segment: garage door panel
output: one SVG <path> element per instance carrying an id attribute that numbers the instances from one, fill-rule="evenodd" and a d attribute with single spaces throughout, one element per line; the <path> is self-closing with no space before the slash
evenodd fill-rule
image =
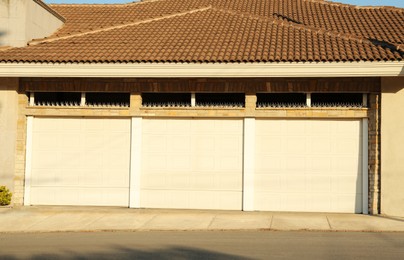
<path id="1" fill-rule="evenodd" d="M 116 201 L 116 206 L 124 205 L 128 206 L 129 190 L 130 135 L 130 119 L 122 119 L 66 118 L 34 118 L 34 123 L 31 177 L 32 181 L 31 188 L 31 204 L 60 205 L 111 205 Z M 104 199 L 108 191 L 110 199 Z M 117 201 L 115 197 L 121 197 Z"/>
<path id="2" fill-rule="evenodd" d="M 281 184 L 281 175 L 279 174 L 256 174 L 255 177 L 255 184 L 254 188 L 256 192 L 260 193 L 264 193 L 267 191 L 277 192 L 282 191 Z"/>
<path id="3" fill-rule="evenodd" d="M 37 150 L 34 154 L 33 152 L 32 161 L 32 165 L 33 169 L 37 169 L 38 168 L 43 169 L 54 168 L 60 160 L 60 154 L 52 151 L 42 150 Z"/>
<path id="4" fill-rule="evenodd" d="M 289 175 L 282 174 L 280 184 L 281 182 L 281 188 L 284 193 L 295 193 L 297 192 L 304 193 L 307 191 L 306 184 L 306 176 L 301 174 L 287 174 Z"/>
<path id="5" fill-rule="evenodd" d="M 307 195 L 306 194 L 296 193 L 286 193 L 281 196 L 281 210 L 284 211 L 290 211 L 291 207 L 294 211 L 306 211 L 307 206 L 306 203 L 307 199 Z"/>
<path id="6" fill-rule="evenodd" d="M 31 174 L 33 175 L 31 176 L 38 176 L 35 178 L 31 178 L 31 185 L 36 186 L 50 186 L 57 182 L 56 176 L 60 175 L 60 170 L 56 169 L 46 168 L 38 168 L 33 170 L 32 170 Z"/>
<path id="7" fill-rule="evenodd" d="M 316 193 L 325 193 L 325 192 L 329 193 L 333 191 L 331 186 L 332 180 L 331 176 L 327 175 L 324 175 L 326 176 L 315 174 L 317 175 L 312 175 L 307 177 L 307 183 L 308 191 L 312 193 L 315 193 L 315 197 L 319 195 Z"/>
<path id="8" fill-rule="evenodd" d="M 348 136 L 352 134 L 356 134 L 358 136 L 362 136 L 362 132 L 361 125 L 359 124 L 352 124 L 352 121 L 339 121 L 338 123 L 334 124 L 335 127 L 333 128 L 339 136 Z"/>
<path id="9" fill-rule="evenodd" d="M 281 211 L 281 196 L 279 193 L 275 192 L 267 192 L 263 191 L 263 192 L 256 193 L 254 196 L 254 205 L 259 205 L 259 209 L 255 208 L 258 210 L 269 211 Z"/>
<path id="10" fill-rule="evenodd" d="M 77 165 L 73 168 L 80 168 L 88 162 L 91 162 L 91 165 L 84 166 L 83 168 L 89 168 L 102 169 L 102 165 L 104 161 L 103 158 L 103 154 L 100 150 L 100 153 L 96 148 L 93 150 L 91 150 L 84 153 L 82 152 L 78 154 L 77 153 L 70 153 L 69 160 L 72 162 L 68 163 L 65 163 L 66 167 L 69 167 L 70 164 L 74 163 Z M 78 157 L 78 155 L 82 158 L 81 159 L 76 157 Z M 77 160 L 74 159 L 77 158 Z"/>
<path id="11" fill-rule="evenodd" d="M 177 190 L 186 189 L 192 188 L 190 184 L 190 178 L 189 174 L 171 174 L 168 179 L 168 181 L 166 184 L 173 189 Z"/>
<path id="12" fill-rule="evenodd" d="M 86 169 L 88 170 L 81 169 L 83 170 L 79 170 L 79 177 L 80 185 L 85 187 L 98 186 L 103 186 L 103 179 L 100 171 L 95 169 Z"/>
<path id="13" fill-rule="evenodd" d="M 236 171 L 240 169 L 242 165 L 242 158 L 238 156 L 220 156 L 222 157 L 218 158 L 218 164 L 217 170 L 226 171 L 230 171 L 234 170 Z"/>
<path id="14" fill-rule="evenodd" d="M 199 134 L 205 135 L 208 134 L 212 134 L 214 133 L 216 128 L 215 121 L 213 120 L 206 119 L 204 120 L 194 120 L 192 123 L 191 128 L 192 132 L 198 135 Z"/>
<path id="15" fill-rule="evenodd" d="M 143 142 L 147 143 L 148 145 L 143 147 L 145 155 L 147 153 L 161 153 L 164 151 L 166 151 L 167 144 L 166 143 L 166 137 L 162 135 L 146 134 L 146 132 L 143 132 L 147 135 L 143 135 L 142 138 Z"/>
<path id="16" fill-rule="evenodd" d="M 257 135 L 257 137 L 261 141 L 256 143 L 256 152 L 261 155 L 269 155 L 274 156 L 282 152 L 282 151 L 284 144 L 283 144 L 281 139 L 279 138 L 266 138 L 266 135 Z"/>
<path id="17" fill-rule="evenodd" d="M 309 166 L 311 172 L 315 174 L 329 174 L 333 169 L 333 163 L 334 159 L 333 158 L 325 157 L 324 156 L 320 157 L 312 156 L 312 157 L 308 159 L 308 168 Z"/>
<path id="18" fill-rule="evenodd" d="M 168 152 L 179 152 L 188 153 L 191 149 L 191 139 L 189 136 L 185 136 L 179 135 L 181 136 L 170 136 L 170 138 L 167 138 L 167 147 L 171 147 L 170 148 L 171 151 Z"/>
<path id="19" fill-rule="evenodd" d="M 38 132 L 36 134 L 36 142 L 33 142 L 33 149 L 44 151 L 52 151 L 57 147 L 58 147 L 60 142 L 64 143 L 68 141 L 67 140 L 65 141 L 64 139 L 57 135 L 49 135 L 48 133 Z M 68 136 L 67 139 L 71 139 Z"/>
<path id="20" fill-rule="evenodd" d="M 194 158 L 195 168 L 199 169 L 199 171 L 213 171 L 215 168 L 215 156 L 211 155 L 208 156 L 204 155 L 199 155 L 199 153 L 196 153 Z"/>
<path id="21" fill-rule="evenodd" d="M 179 171 L 188 171 L 191 167 L 191 157 L 189 153 L 177 153 L 173 152 L 168 155 L 167 156 L 167 168 L 174 172 Z"/>
<path id="22" fill-rule="evenodd" d="M 306 169 L 306 166 L 307 162 L 306 157 L 304 157 L 300 155 L 296 156 L 297 155 L 290 155 L 286 154 L 281 160 L 282 166 L 280 172 L 286 174 L 292 174 L 296 172 L 296 171 L 300 171 L 304 173 Z"/>
<path id="23" fill-rule="evenodd" d="M 227 174 L 222 174 L 224 173 L 215 175 L 215 189 L 218 190 L 223 190 L 240 191 L 240 187 L 242 186 L 242 178 L 235 178 L 234 174 L 231 173 Z"/>
<path id="24" fill-rule="evenodd" d="M 335 152 L 340 155 L 361 156 L 361 150 L 357 143 L 357 140 L 353 138 L 340 138 L 338 142 L 336 144 L 336 150 Z"/>
<path id="25" fill-rule="evenodd" d="M 303 153 L 304 153 L 308 151 L 312 153 L 313 154 L 319 154 L 328 153 L 332 152 L 332 141 L 333 141 L 330 136 L 324 137 L 320 137 L 316 136 L 316 138 L 313 138 L 309 139 L 308 144 L 309 149 L 300 151 Z"/>
<path id="26" fill-rule="evenodd" d="M 273 156 L 264 154 L 266 155 L 261 155 L 261 160 L 257 160 L 256 163 L 256 173 L 259 174 L 271 174 L 275 172 L 279 172 L 282 167 L 282 156 L 278 154 L 279 155 L 273 155 Z M 257 150 L 257 154 L 259 154 L 258 152 Z"/>
<path id="27" fill-rule="evenodd" d="M 333 176 L 331 177 L 332 183 L 331 187 L 333 192 L 339 193 L 343 193 L 354 194 L 359 190 L 361 190 L 362 184 L 362 178 L 355 176 L 350 176 L 339 174 L 340 175 Z"/>
<path id="28" fill-rule="evenodd" d="M 32 192 L 31 199 L 31 203 L 34 205 L 55 205 L 55 199 L 53 198 L 58 198 L 58 205 L 79 205 L 86 206 L 84 205 L 101 206 L 126 206 L 128 205 L 126 197 L 127 193 L 125 190 L 117 188 L 118 189 L 110 188 L 83 188 L 79 189 L 72 187 L 73 188 L 65 187 L 35 187 L 30 191 Z"/>
<path id="29" fill-rule="evenodd" d="M 328 134 L 333 131 L 332 128 L 333 127 L 330 122 L 331 121 L 321 120 L 312 120 L 304 123 L 305 127 L 306 133 L 311 133 L 318 136 L 326 135 L 330 135 Z M 297 124 L 300 124 L 300 122 L 296 121 Z"/>
<path id="30" fill-rule="evenodd" d="M 306 133 L 307 123 L 308 122 L 303 122 L 295 120 L 291 120 L 283 123 L 283 128 L 287 130 L 286 131 L 282 133 L 286 133 L 289 135 L 293 135 L 297 133 Z"/>
<path id="31" fill-rule="evenodd" d="M 307 149 L 307 143 L 305 139 L 306 138 L 301 138 L 301 136 L 291 136 L 285 141 L 286 145 L 282 147 L 282 152 L 287 152 L 295 154 L 300 154 L 304 153 Z"/>
<path id="32" fill-rule="evenodd" d="M 342 156 L 340 156 L 338 158 L 338 162 L 335 166 L 335 170 L 338 171 L 346 172 L 356 176 L 358 171 L 360 171 L 362 167 L 362 164 L 357 160 L 362 157 L 360 156 L 362 155 L 356 154 L 350 157 Z"/>
<path id="33" fill-rule="evenodd" d="M 356 194 L 350 194 L 336 195 L 332 197 L 332 206 L 333 204 L 332 212 L 346 212 L 361 213 L 362 211 L 362 196 L 361 192 Z"/>
<path id="34" fill-rule="evenodd" d="M 256 120 L 256 149 L 255 176 L 254 207 L 258 210 L 312 211 L 345 212 L 361 212 L 362 177 L 361 128 L 359 120 Z M 271 145 L 275 147 L 266 147 L 262 144 Z"/>
<path id="35" fill-rule="evenodd" d="M 167 122 L 166 123 L 166 131 L 178 134 L 183 133 L 187 133 L 189 132 L 191 128 L 191 124 L 190 121 L 186 120 L 171 120 Z"/>
<path id="36" fill-rule="evenodd" d="M 312 194 L 308 194 L 306 198 L 306 205 L 307 211 L 314 212 L 312 211 L 323 212 L 332 212 L 334 211 L 332 207 L 333 203 L 332 204 L 333 195 L 328 192 L 323 192 L 325 193 L 318 192 L 320 193 Z"/>
<path id="37" fill-rule="evenodd" d="M 59 183 L 64 185 L 67 186 L 75 186 L 79 185 L 79 173 L 76 171 L 72 171 L 69 169 L 61 169 L 58 174 L 57 176 L 58 180 Z"/>
<path id="38" fill-rule="evenodd" d="M 142 160 L 141 191 L 141 207 L 198 208 L 217 208 L 214 198 L 218 192 L 225 198 L 235 191 L 241 194 L 242 182 L 242 120 L 202 119 L 144 119 L 143 125 Z M 153 140 L 157 132 L 164 138 L 166 146 L 159 146 L 158 163 L 155 154 L 151 153 L 149 146 L 157 148 L 157 144 Z M 241 196 L 237 196 L 237 205 L 231 209 L 241 209 Z M 160 134 L 160 125 L 166 127 L 166 131 Z M 151 126 L 156 127 L 154 130 Z M 157 168 L 155 164 L 159 164 Z"/>
<path id="39" fill-rule="evenodd" d="M 232 192 L 210 191 L 197 191 L 165 190 L 167 191 L 159 190 L 143 190 L 141 198 L 141 204 L 147 204 L 151 208 L 186 208 L 209 209 L 232 210 L 239 207 L 241 202 L 242 192 Z"/>
<path id="40" fill-rule="evenodd" d="M 205 154 L 211 152 L 215 150 L 215 142 L 216 140 L 214 136 L 202 136 L 196 135 L 193 144 L 192 144 L 196 153 L 201 154 Z"/>
<path id="41" fill-rule="evenodd" d="M 146 174 L 150 172 L 161 172 L 167 169 L 167 156 L 164 154 L 144 153 L 143 152 L 142 159 L 142 167 L 143 169 L 147 169 L 147 173 Z M 148 158 L 150 159 L 145 159 Z"/>
<path id="42" fill-rule="evenodd" d="M 168 179 L 165 173 L 163 172 L 148 172 L 147 174 L 143 174 L 141 180 L 143 190 L 144 189 L 164 189 L 167 185 L 167 181 Z"/>
<path id="43" fill-rule="evenodd" d="M 216 175 L 210 172 L 200 172 L 198 173 L 193 174 L 191 181 L 191 186 L 189 187 L 192 187 L 197 190 L 211 190 L 215 189 L 216 183 L 215 176 Z"/>
<path id="44" fill-rule="evenodd" d="M 53 118 L 42 118 L 42 120 L 38 121 L 39 120 L 34 120 L 33 125 L 33 132 L 45 133 L 50 132 L 57 132 L 62 128 L 61 126 L 61 122 L 53 122 L 55 121 L 51 119 Z"/>

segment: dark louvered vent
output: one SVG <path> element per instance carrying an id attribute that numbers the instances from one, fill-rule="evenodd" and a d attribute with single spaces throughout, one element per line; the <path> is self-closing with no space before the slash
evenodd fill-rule
<path id="1" fill-rule="evenodd" d="M 93 93 L 86 93 L 86 105 L 92 107 L 92 106 L 97 107 L 129 107 L 130 103 L 130 93 L 106 93 L 102 92 L 102 93 L 95 92 Z"/>
<path id="2" fill-rule="evenodd" d="M 351 108 L 359 108 L 364 107 L 363 100 L 363 94 L 361 93 L 312 93 L 311 96 L 311 106 L 314 107 L 330 107 Z"/>
<path id="3" fill-rule="evenodd" d="M 257 107 L 260 108 L 293 108 L 306 107 L 306 94 L 304 93 L 258 93 L 257 96 Z"/>
<path id="4" fill-rule="evenodd" d="M 245 106 L 245 94 L 243 93 L 196 93 L 195 100 L 196 98 L 196 107 L 205 107 L 226 108 L 240 108 Z"/>
<path id="5" fill-rule="evenodd" d="M 191 94 L 189 93 L 143 93 L 142 96 L 142 106 L 151 108 L 156 107 L 191 107 Z"/>
<path id="6" fill-rule="evenodd" d="M 81 98 L 81 93 L 79 92 L 35 92 L 35 99 L 34 105 L 37 106 L 80 106 Z"/>

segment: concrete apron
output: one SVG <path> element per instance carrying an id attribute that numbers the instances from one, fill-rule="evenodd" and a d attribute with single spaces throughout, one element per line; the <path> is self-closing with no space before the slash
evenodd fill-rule
<path id="1" fill-rule="evenodd" d="M 47 232 L 110 231 L 197 231 L 223 230 L 229 231 L 233 230 L 294 231 L 304 230 L 311 231 L 356 231 L 379 232 L 383 231 L 394 232 L 404 232 L 404 218 L 395 218 L 377 215 L 376 216 L 353 214 L 317 213 L 275 212 L 252 212 L 205 210 L 177 210 L 155 209 L 140 209 L 93 207 L 62 207 L 34 206 L 36 207 L 0 208 L 0 232 Z"/>

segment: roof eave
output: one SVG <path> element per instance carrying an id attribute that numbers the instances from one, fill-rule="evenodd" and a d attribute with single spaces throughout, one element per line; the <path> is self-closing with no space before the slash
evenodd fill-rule
<path id="1" fill-rule="evenodd" d="M 178 78 L 201 77 L 241 78 L 266 77 L 385 77 L 404 76 L 404 61 L 391 61 L 369 62 L 359 61 L 361 62 L 289 62 L 255 63 L 216 63 L 212 64 L 204 63 L 200 64 L 180 63 L 51 63 L 0 63 L 0 77 L 98 77 L 118 78 L 122 77 L 131 78 Z"/>

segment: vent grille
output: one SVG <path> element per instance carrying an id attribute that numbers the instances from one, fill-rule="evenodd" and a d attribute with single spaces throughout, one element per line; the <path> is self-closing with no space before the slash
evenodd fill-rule
<path id="1" fill-rule="evenodd" d="M 86 93 L 86 106 L 95 107 L 129 107 L 130 105 L 130 94 L 128 93 Z"/>
<path id="2" fill-rule="evenodd" d="M 37 106 L 41 106 L 62 107 L 67 107 L 80 106 L 81 98 L 81 93 L 77 92 L 36 92 L 35 94 L 34 105 Z"/>
<path id="3" fill-rule="evenodd" d="M 245 107 L 245 94 L 243 93 L 197 93 L 195 99 L 196 97 L 196 107 L 205 107 L 210 108 L 208 107 L 217 108 L 240 108 Z"/>
<path id="4" fill-rule="evenodd" d="M 189 93 L 143 93 L 142 96 L 142 105 L 143 107 L 152 108 L 157 107 L 176 108 L 191 107 L 191 94 Z"/>
<path id="5" fill-rule="evenodd" d="M 340 108 L 360 108 L 365 107 L 363 103 L 363 93 L 311 93 L 311 106 L 319 108 L 323 107 Z"/>
<path id="6" fill-rule="evenodd" d="M 258 93 L 257 96 L 257 107 L 260 108 L 299 108 L 306 107 L 306 94 L 302 93 Z"/>

